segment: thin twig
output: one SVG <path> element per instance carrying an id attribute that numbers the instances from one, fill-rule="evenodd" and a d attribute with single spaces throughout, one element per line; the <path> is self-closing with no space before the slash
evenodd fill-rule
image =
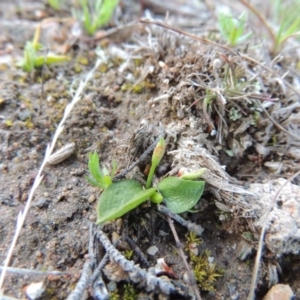
<path id="1" fill-rule="evenodd" d="M 262 227 L 258 246 L 252 277 L 249 295 L 248 296 L 248 300 L 253 300 L 254 298 L 254 294 L 257 278 L 262 251 L 264 242 L 264 238 L 269 215 L 271 211 L 272 207 L 274 207 L 275 203 L 276 200 L 282 190 L 285 186 L 285 185 L 289 183 L 296 177 L 300 174 L 300 171 L 299 171 L 293 175 L 287 179 L 287 180 L 277 191 L 275 195 L 271 201 L 269 203 Z"/>
<path id="2" fill-rule="evenodd" d="M 108 261 L 109 259 L 109 255 L 106 253 L 97 267 L 93 273 L 93 274 L 90 281 L 90 285 L 91 285 L 96 281 L 105 265 Z"/>
<path id="3" fill-rule="evenodd" d="M 266 29 L 267 30 L 270 37 L 272 41 L 273 45 L 273 48 L 276 43 L 276 37 L 273 31 L 265 19 L 253 5 L 248 2 L 244 0 L 240 0 L 240 2 L 250 10 L 259 20 Z"/>
<path id="4" fill-rule="evenodd" d="M 190 231 L 194 232 L 197 236 L 201 236 L 204 230 L 200 225 L 187 221 L 177 214 L 176 214 L 172 212 L 166 207 L 162 205 L 157 205 L 158 211 L 162 212 L 163 213 L 169 217 L 175 220 L 176 222 L 185 227 Z"/>
<path id="5" fill-rule="evenodd" d="M 184 291 L 176 289 L 170 281 L 163 278 L 159 278 L 155 276 L 143 269 L 142 269 L 132 261 L 127 260 L 112 244 L 105 234 L 99 228 L 95 234 L 113 261 L 117 264 L 126 272 L 130 278 L 134 283 L 139 283 L 139 287 L 144 287 L 147 292 L 154 291 L 158 289 L 161 292 L 166 295 L 177 295 L 186 296 L 188 290 Z"/>
<path id="6" fill-rule="evenodd" d="M 210 44 L 211 45 L 230 52 L 232 53 L 237 54 L 236 51 L 235 51 L 228 47 L 214 42 L 209 40 L 181 30 L 170 26 L 160 21 L 151 20 L 147 19 L 141 19 L 140 22 L 145 24 L 156 25 L 160 26 L 164 28 L 184 35 L 197 40 L 206 44 Z"/>
<path id="7" fill-rule="evenodd" d="M 290 136 L 297 140 L 300 140 L 300 137 L 293 134 L 283 127 L 273 119 L 267 111 L 262 105 L 260 102 L 261 101 L 257 101 L 257 103 L 259 103 L 260 106 L 263 110 L 266 115 L 273 124 L 280 130 L 281 130 L 286 133 Z"/>
<path id="8" fill-rule="evenodd" d="M 99 273 L 98 276 L 97 280 L 93 283 L 93 297 L 97 300 L 106 300 L 110 299 L 110 296 L 108 291 L 103 280 L 101 273 Z"/>
<path id="9" fill-rule="evenodd" d="M 55 132 L 51 143 L 47 146 L 44 159 L 39 169 L 36 177 L 30 192 L 23 212 L 20 210 L 17 220 L 16 231 L 12 241 L 6 258 L 4 264 L 0 279 L 0 296 L 1 294 L 1 289 L 4 282 L 5 274 L 13 253 L 16 244 L 30 207 L 33 196 L 37 188 L 41 182 L 43 178 L 42 173 L 47 163 L 47 161 L 53 151 L 57 140 L 59 136 L 63 130 L 65 122 L 75 104 L 80 100 L 84 89 L 96 70 L 100 64 L 102 60 L 98 59 L 94 67 L 87 75 L 84 81 L 81 81 L 77 90 L 71 102 L 65 107 L 64 115 L 57 128 Z"/>
<path id="10" fill-rule="evenodd" d="M 173 222 L 170 217 L 167 217 L 168 222 L 174 237 L 179 254 L 184 264 L 188 274 L 189 282 L 193 289 L 195 296 L 197 300 L 201 300 L 201 297 L 199 289 L 196 283 L 195 277 L 193 272 L 190 267 L 186 259 L 186 257 L 183 251 L 182 246 L 180 242 L 179 238 L 175 229 Z"/>
<path id="11" fill-rule="evenodd" d="M 162 136 L 163 138 L 165 133 L 163 132 L 164 133 L 160 133 L 156 140 L 151 144 L 148 148 L 139 158 L 136 162 L 135 162 L 128 168 L 122 172 L 116 175 L 113 179 L 114 182 L 125 177 L 128 173 L 138 165 L 147 159 L 147 158 L 151 152 L 152 151 L 153 151 L 159 141 Z"/>
<path id="12" fill-rule="evenodd" d="M 34 275 L 40 275 L 44 276 L 53 275 L 57 276 L 62 275 L 68 275 L 72 274 L 68 272 L 52 271 L 47 271 L 35 270 L 23 268 L 7 267 L 6 270 L 6 272 L 15 274 Z M 1 266 L 0 267 L 0 271 L 1 271 L 5 268 Z"/>
<path id="13" fill-rule="evenodd" d="M 90 224 L 89 233 L 89 248 L 88 257 L 83 267 L 82 273 L 80 278 L 78 282 L 77 283 L 75 288 L 67 298 L 67 300 L 81 300 L 84 292 L 85 290 L 89 285 L 89 283 L 91 279 L 92 273 L 92 268 L 93 270 L 95 263 L 96 265 L 96 260 L 94 256 L 93 245 L 94 241 L 93 228 L 92 224 Z"/>
<path id="14" fill-rule="evenodd" d="M 140 259 L 141 263 L 147 268 L 151 267 L 147 259 L 143 253 L 140 249 L 130 237 L 126 236 L 124 238 L 125 240 Z"/>

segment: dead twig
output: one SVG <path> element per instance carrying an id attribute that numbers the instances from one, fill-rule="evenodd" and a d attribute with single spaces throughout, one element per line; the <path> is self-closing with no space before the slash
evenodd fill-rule
<path id="1" fill-rule="evenodd" d="M 175 228 L 173 222 L 170 217 L 167 217 L 168 222 L 174 237 L 179 254 L 183 262 L 188 274 L 189 282 L 193 289 L 195 296 L 197 300 L 201 300 L 201 297 L 199 289 L 196 283 L 195 277 L 193 272 L 190 267 L 186 259 L 186 257 L 183 251 L 182 246 L 181 244 Z"/>
<path id="2" fill-rule="evenodd" d="M 83 267 L 82 273 L 80 278 L 78 282 L 77 283 L 75 288 L 67 298 L 67 300 L 81 300 L 83 296 L 83 294 L 85 290 L 88 286 L 90 281 L 91 281 L 92 271 L 96 263 L 96 260 L 94 256 L 93 245 L 94 241 L 93 228 L 93 227 L 90 223 L 89 234 L 89 246 L 88 257 Z"/>
<path id="3" fill-rule="evenodd" d="M 125 240 L 140 259 L 140 262 L 147 268 L 151 267 L 147 259 L 143 253 L 140 249 L 130 237 L 126 236 L 124 238 Z"/>
<path id="4" fill-rule="evenodd" d="M 156 25 L 160 26 L 166 29 L 170 30 L 197 40 L 206 44 L 210 44 L 211 45 L 230 52 L 230 53 L 237 54 L 236 51 L 235 51 L 228 47 L 214 42 L 209 40 L 181 30 L 170 26 L 160 21 L 151 20 L 147 19 L 141 19 L 140 22 L 145 24 Z"/>
<path id="5" fill-rule="evenodd" d="M 144 287 L 147 292 L 153 291 L 157 289 L 162 293 L 166 295 L 177 295 L 186 296 L 188 292 L 188 288 L 184 291 L 176 289 L 174 285 L 170 281 L 163 278 L 159 278 L 155 276 L 143 269 L 142 269 L 132 261 L 127 260 L 112 244 L 105 234 L 99 229 L 94 233 L 107 252 L 112 260 L 122 268 L 128 275 L 131 280 L 135 283 L 139 283 L 139 287 Z"/>
<path id="6" fill-rule="evenodd" d="M 98 266 L 93 273 L 93 274 L 90 281 L 90 285 L 92 285 L 97 279 L 100 275 L 101 272 L 105 265 L 108 261 L 109 259 L 109 255 L 106 253 L 102 259 Z"/>
<path id="7" fill-rule="evenodd" d="M 276 43 L 276 37 L 273 31 L 265 19 L 253 5 L 248 2 L 244 0 L 240 0 L 241 3 L 245 6 L 258 18 L 261 23 L 266 29 L 272 41 L 273 45 L 273 47 Z"/>
<path id="8" fill-rule="evenodd" d="M 300 174 L 300 171 L 299 171 L 293 175 L 287 179 L 287 180 L 278 190 L 273 198 L 269 203 L 266 214 L 266 217 L 264 218 L 264 222 L 262 226 L 259 242 L 256 256 L 255 263 L 253 271 L 251 283 L 250 290 L 248 297 L 248 300 L 253 300 L 254 298 L 254 294 L 257 278 L 260 263 L 263 246 L 264 242 L 264 238 L 269 215 L 273 206 L 275 205 L 276 200 L 280 193 L 287 183 L 291 182 L 292 180 Z"/>
<path id="9" fill-rule="evenodd" d="M 194 232 L 197 236 L 201 236 L 204 230 L 201 226 L 191 222 L 187 221 L 177 214 L 176 214 L 172 212 L 166 207 L 162 205 L 157 205 L 158 211 L 159 211 L 163 213 L 172 219 L 174 219 L 176 222 L 185 227 L 190 231 Z"/>
<path id="10" fill-rule="evenodd" d="M 260 107 L 261 107 L 268 118 L 278 129 L 286 133 L 290 136 L 297 140 L 300 140 L 300 137 L 293 134 L 283 127 L 273 119 L 267 111 L 262 105 L 260 102 L 261 101 L 257 101 L 258 104 L 259 102 Z"/>
<path id="11" fill-rule="evenodd" d="M 6 270 L 6 272 L 14 274 L 34 275 L 48 276 L 51 275 L 57 276 L 64 275 L 70 275 L 72 274 L 68 272 L 52 271 L 45 271 L 35 270 L 23 268 L 7 267 Z M 5 268 L 1 266 L 0 267 L 0 271 L 1 271 Z"/>
<path id="12" fill-rule="evenodd" d="M 164 129 L 162 129 L 162 131 L 157 138 L 148 148 L 139 158 L 136 162 L 135 162 L 129 167 L 122 172 L 114 176 L 113 180 L 114 182 L 123 178 L 132 170 L 138 165 L 147 159 L 147 158 L 151 152 L 152 151 L 153 151 L 159 141 L 161 137 L 164 137 L 165 133 Z"/>

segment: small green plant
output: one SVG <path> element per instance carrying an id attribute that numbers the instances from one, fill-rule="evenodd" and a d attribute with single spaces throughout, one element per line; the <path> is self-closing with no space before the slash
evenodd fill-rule
<path id="1" fill-rule="evenodd" d="M 215 263 L 210 263 L 208 259 L 209 255 L 210 257 L 210 252 L 207 250 L 202 254 L 198 256 L 194 255 L 190 250 L 189 254 L 191 262 L 192 263 L 196 281 L 199 287 L 204 291 L 214 291 L 215 289 L 214 285 L 217 278 L 223 275 L 223 270 L 217 268 Z"/>
<path id="2" fill-rule="evenodd" d="M 300 2 L 299 0 L 295 0 L 290 3 L 289 4 L 281 0 L 276 0 L 274 4 L 275 12 L 275 22 L 280 25 L 278 29 L 275 33 L 275 39 L 274 52 L 277 52 L 286 41 L 291 37 L 296 36 L 300 36 L 300 20 L 299 16 Z"/>
<path id="3" fill-rule="evenodd" d="M 110 292 L 109 297 L 110 300 L 119 300 L 120 298 L 118 289 L 114 290 L 116 291 Z"/>
<path id="4" fill-rule="evenodd" d="M 74 11 L 76 18 L 83 24 L 84 28 L 89 35 L 93 35 L 97 29 L 107 24 L 111 18 L 112 15 L 115 8 L 118 4 L 118 0 L 97 0 L 93 1 L 85 0 L 79 0 L 79 4 L 82 9 Z"/>
<path id="5" fill-rule="evenodd" d="M 238 18 L 234 18 L 232 15 L 228 14 L 221 13 L 220 15 L 219 13 L 219 28 L 222 35 L 226 40 L 232 47 L 236 46 L 236 45 L 245 41 L 250 37 L 252 33 L 250 32 L 246 34 L 244 34 L 245 30 L 246 18 L 246 13 L 242 13 Z"/>
<path id="6" fill-rule="evenodd" d="M 124 287 L 124 292 L 123 299 L 126 300 L 136 300 L 137 298 L 137 294 L 133 286 L 129 284 L 126 284 Z"/>
<path id="7" fill-rule="evenodd" d="M 35 68 L 41 67 L 45 64 L 47 65 L 59 63 L 68 61 L 69 57 L 62 55 L 49 54 L 46 56 L 38 55 L 38 50 L 42 49 L 42 45 L 38 42 L 39 40 L 41 28 L 37 27 L 33 41 L 27 41 L 24 50 L 24 56 L 17 64 L 17 66 L 21 67 L 24 71 L 29 72 L 30 72 Z"/>
<path id="8" fill-rule="evenodd" d="M 133 250 L 125 250 L 124 255 L 125 258 L 129 260 L 132 258 L 133 254 Z"/>
<path id="9" fill-rule="evenodd" d="M 189 210 L 199 201 L 204 189 L 205 182 L 194 180 L 202 176 L 206 169 L 201 169 L 195 172 L 183 175 L 180 177 L 168 177 L 161 180 L 156 187 L 152 187 L 152 180 L 155 169 L 160 162 L 164 154 L 165 148 L 165 142 L 162 137 L 153 151 L 152 160 L 152 165 L 147 180 L 146 189 L 138 182 L 134 180 L 121 180 L 114 183 L 112 179 L 116 168 L 115 164 L 110 175 L 106 168 L 101 169 L 99 163 L 99 157 L 97 153 L 90 154 L 88 166 L 91 175 L 87 178 L 91 184 L 104 190 L 99 199 L 97 209 L 97 224 L 101 224 L 108 221 L 118 218 L 130 211 L 149 199 L 154 203 L 158 204 L 164 200 L 168 208 L 174 213 L 181 213 Z"/>
<path id="10" fill-rule="evenodd" d="M 201 239 L 197 237 L 196 233 L 192 231 L 191 231 L 186 235 L 187 243 L 187 244 L 191 244 L 191 243 L 196 245 L 200 245 L 202 242 L 202 240 Z"/>
<path id="11" fill-rule="evenodd" d="M 279 26 L 270 26 L 265 16 L 253 5 L 249 1 L 245 0 L 241 0 L 239 1 L 250 10 L 260 21 L 267 31 L 272 41 L 271 53 L 276 54 L 280 51 L 287 40 L 292 37 L 300 37 L 300 20 L 299 16 L 300 0 L 295 0 L 287 1 L 277 0 L 270 2 L 270 6 L 273 11 L 273 22 Z"/>

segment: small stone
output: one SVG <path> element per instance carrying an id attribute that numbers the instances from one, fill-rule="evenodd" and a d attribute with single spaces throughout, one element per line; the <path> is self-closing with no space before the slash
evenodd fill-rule
<path id="1" fill-rule="evenodd" d="M 92 222 L 96 221 L 96 216 L 94 215 L 90 215 L 89 220 Z"/>
<path id="2" fill-rule="evenodd" d="M 152 256 L 154 256 L 158 251 L 159 250 L 157 246 L 152 246 L 147 249 L 147 253 Z"/>
<path id="3" fill-rule="evenodd" d="M 113 232 L 112 235 L 112 244 L 115 245 L 118 243 L 120 239 L 120 235 L 115 232 Z"/>
<path id="4" fill-rule="evenodd" d="M 40 298 L 43 293 L 45 289 L 43 282 L 40 282 L 36 283 L 32 283 L 28 285 L 25 289 L 26 295 L 27 295 L 29 299 L 34 300 Z"/>
<path id="5" fill-rule="evenodd" d="M 43 197 L 41 199 L 40 197 L 37 201 L 36 206 L 39 208 L 47 208 L 49 206 L 50 202 L 49 200 Z"/>
<path id="6" fill-rule="evenodd" d="M 31 117 L 31 111 L 27 109 L 25 109 L 18 113 L 18 117 L 21 121 L 25 121 Z"/>
<path id="7" fill-rule="evenodd" d="M 109 292 L 114 292 L 116 290 L 117 286 L 116 282 L 112 281 L 111 281 L 107 284 L 107 288 Z"/>
<path id="8" fill-rule="evenodd" d="M 96 198 L 94 194 L 90 195 L 90 197 L 88 198 L 88 202 L 91 204 L 92 203 L 96 200 Z"/>
<path id="9" fill-rule="evenodd" d="M 294 295 L 293 291 L 292 290 L 289 285 L 281 284 L 277 284 L 271 288 L 267 294 L 263 299 L 264 300 L 291 300 Z"/>
<path id="10" fill-rule="evenodd" d="M 23 193 L 21 197 L 21 201 L 24 202 L 27 200 L 28 196 L 28 194 L 27 193 Z"/>
<path id="11" fill-rule="evenodd" d="M 39 249 L 37 252 L 36 250 L 36 257 L 38 258 L 42 257 L 43 254 L 42 253 Z"/>

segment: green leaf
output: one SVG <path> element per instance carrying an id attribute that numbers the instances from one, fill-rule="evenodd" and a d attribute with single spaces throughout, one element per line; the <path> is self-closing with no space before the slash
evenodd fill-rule
<path id="1" fill-rule="evenodd" d="M 160 162 L 164 154 L 165 150 L 165 141 L 163 137 L 161 137 L 153 152 L 152 158 L 152 162 L 150 170 L 148 176 L 146 186 L 146 188 L 150 188 L 152 184 L 152 181 L 155 170 L 157 166 Z"/>
<path id="2" fill-rule="evenodd" d="M 158 185 L 158 190 L 163 196 L 167 206 L 172 212 L 178 214 L 190 210 L 199 200 L 203 192 L 205 183 L 204 181 L 196 181 L 186 180 L 176 177 L 167 177 L 161 181 Z"/>
<path id="3" fill-rule="evenodd" d="M 157 190 L 154 188 L 143 190 L 143 188 L 137 181 L 133 180 L 123 180 L 118 182 L 111 184 L 108 188 L 104 190 L 99 199 L 97 210 L 97 225 L 107 221 L 118 218 L 122 216 L 150 198 Z"/>
<path id="4" fill-rule="evenodd" d="M 44 65 L 44 64 L 49 65 L 54 64 L 61 63 L 65 62 L 70 61 L 70 57 L 62 55 L 59 55 L 51 54 L 46 56 L 38 56 L 35 58 L 34 65 L 36 67 L 40 67 Z"/>
<path id="5" fill-rule="evenodd" d="M 101 27 L 106 24 L 108 23 L 112 16 L 113 12 L 115 8 L 118 4 L 118 0 L 104 0 L 101 7 L 100 12 L 99 19 L 97 23 L 98 26 Z M 99 12 L 99 9 L 98 10 Z"/>
<path id="6" fill-rule="evenodd" d="M 99 163 L 99 157 L 96 151 L 94 153 L 89 155 L 89 159 L 88 166 L 91 176 L 88 177 L 88 181 L 93 185 L 104 189 L 111 185 L 112 181 L 111 176 L 107 175 L 108 171 L 104 168 L 104 171 L 101 171 Z"/>

